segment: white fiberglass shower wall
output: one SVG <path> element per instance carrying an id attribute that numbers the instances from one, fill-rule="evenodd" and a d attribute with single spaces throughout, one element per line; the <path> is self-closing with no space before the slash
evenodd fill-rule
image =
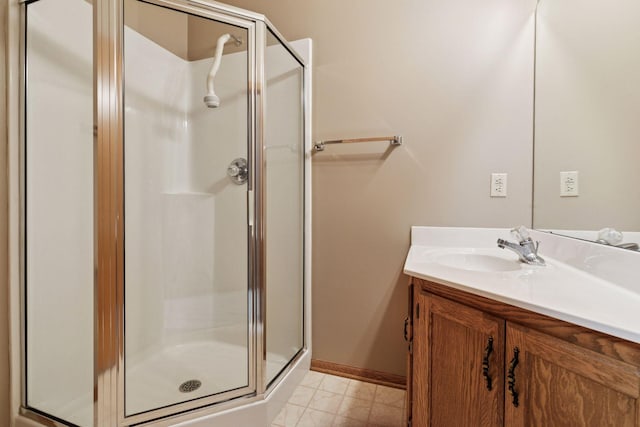
<path id="1" fill-rule="evenodd" d="M 119 424 L 126 425 L 160 418 L 223 401 L 264 393 L 294 361 L 308 363 L 305 340 L 304 307 L 307 253 L 305 212 L 308 208 L 308 131 L 305 127 L 305 74 L 303 65 L 267 26 L 261 31 L 250 22 L 216 13 L 199 15 L 186 8 L 127 0 L 123 1 L 122 60 L 122 148 L 123 256 L 117 267 L 123 276 L 120 334 L 111 341 L 122 349 L 114 392 L 121 407 Z M 94 229 L 102 226 L 95 201 L 102 189 L 97 168 L 101 160 L 94 143 L 94 52 L 90 36 L 94 13 L 92 5 L 82 0 L 39 0 L 26 5 L 24 183 L 25 385 L 23 405 L 27 414 L 81 426 L 105 425 L 94 390 L 101 348 L 99 312 L 104 309 L 94 289 L 94 268 L 101 269 Z M 203 100 L 217 38 L 227 32 L 242 42 L 227 44 L 214 84 L 221 106 L 208 109 Z M 236 182 L 227 175 L 230 164 L 237 159 L 247 159 L 249 182 Z M 264 74 L 264 98 L 256 97 L 254 79 L 260 79 L 260 60 Z M 254 51 L 254 42 L 265 44 Z"/>

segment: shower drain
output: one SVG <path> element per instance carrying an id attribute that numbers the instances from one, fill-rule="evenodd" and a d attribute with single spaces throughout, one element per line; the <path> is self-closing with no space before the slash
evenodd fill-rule
<path id="1" fill-rule="evenodd" d="M 179 391 L 184 393 L 188 393 L 196 390 L 202 385 L 201 381 L 193 379 L 194 380 L 190 380 L 186 381 L 179 386 Z"/>

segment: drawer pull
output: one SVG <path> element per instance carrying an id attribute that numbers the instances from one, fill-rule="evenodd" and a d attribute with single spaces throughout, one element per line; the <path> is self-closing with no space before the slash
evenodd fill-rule
<path id="1" fill-rule="evenodd" d="M 493 350 L 493 338 L 491 335 L 488 339 L 487 344 L 484 350 L 484 355 L 482 361 L 482 374 L 484 378 L 486 383 L 486 387 L 488 391 L 492 391 L 492 379 L 489 373 L 490 366 L 489 365 L 489 358 Z"/>
<path id="2" fill-rule="evenodd" d="M 508 389 L 512 397 L 512 403 L 514 407 L 518 407 L 519 403 L 519 393 L 516 391 L 515 386 L 516 381 L 515 376 L 515 369 L 519 362 L 519 348 L 515 347 L 513 351 L 513 357 L 509 364 L 508 375 Z"/>

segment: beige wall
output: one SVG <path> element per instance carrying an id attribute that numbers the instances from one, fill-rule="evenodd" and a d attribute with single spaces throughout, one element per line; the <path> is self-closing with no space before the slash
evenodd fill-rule
<path id="1" fill-rule="evenodd" d="M 217 42 L 217 38 L 227 33 L 240 38 L 243 42 L 238 47 L 231 39 L 225 46 L 223 52 L 225 55 L 236 52 L 247 50 L 247 30 L 232 26 L 228 24 L 220 23 L 199 17 L 190 15 L 187 19 L 188 33 L 187 60 L 192 61 L 213 57 L 216 50 Z"/>
<path id="2" fill-rule="evenodd" d="M 385 143 L 332 147 L 313 158 L 313 358 L 403 375 L 405 368 L 402 326 L 406 311 L 406 279 L 401 272 L 408 246 L 410 228 L 412 224 L 497 227 L 531 224 L 533 19 L 535 0 L 490 0 L 479 2 L 468 0 L 408 0 L 394 3 L 387 0 L 350 0 L 277 1 L 231 0 L 231 4 L 264 13 L 288 40 L 310 37 L 314 40 L 313 139 L 323 139 L 401 134 L 406 139 L 403 146 L 385 153 Z M 509 172 L 508 199 L 489 199 L 490 172 Z"/>
<path id="3" fill-rule="evenodd" d="M 125 0 L 125 24 L 139 33 L 181 58 L 191 61 L 212 57 L 215 53 L 217 38 L 224 34 L 229 33 L 239 37 L 245 41 L 242 45 L 236 46 L 233 42 L 229 42 L 224 49 L 225 54 L 246 50 L 246 30 L 226 24 L 195 16 L 175 12 L 169 9 L 133 0 Z"/>
<path id="4" fill-rule="evenodd" d="M 8 303 L 8 247 L 7 228 L 8 214 L 7 207 L 8 203 L 7 170 L 7 140 L 6 117 L 6 52 L 6 24 L 7 4 L 3 0 L 0 4 L 0 136 L 0 425 L 9 425 L 9 333 L 8 320 L 9 316 Z"/>
<path id="5" fill-rule="evenodd" d="M 187 30 L 188 24 L 188 16 L 184 14 L 178 14 L 167 9 L 144 3 L 132 0 L 127 0 L 125 3 L 125 24 L 139 33 L 158 44 L 169 51 L 186 60 L 188 54 Z"/>

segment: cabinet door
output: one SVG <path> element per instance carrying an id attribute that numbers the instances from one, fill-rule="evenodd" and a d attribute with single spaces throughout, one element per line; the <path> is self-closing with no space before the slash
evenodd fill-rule
<path id="1" fill-rule="evenodd" d="M 413 406 L 412 415 L 413 425 L 422 427 L 502 426 L 504 406 L 504 321 L 480 311 L 428 294 L 420 293 L 416 296 L 414 317 Z"/>
<path id="2" fill-rule="evenodd" d="M 559 427 L 570 426 L 619 427 L 639 425 L 639 395 L 640 385 L 638 368 L 631 365 L 562 340 L 507 322 L 507 368 L 505 426 L 550 426 Z"/>

